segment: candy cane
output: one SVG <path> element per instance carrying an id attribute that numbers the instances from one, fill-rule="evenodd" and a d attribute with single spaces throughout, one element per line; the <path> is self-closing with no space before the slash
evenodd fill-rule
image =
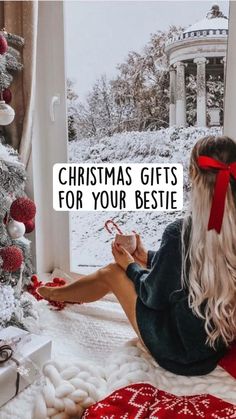
<path id="1" fill-rule="evenodd" d="M 109 228 L 108 225 L 111 224 L 115 227 L 119 234 L 123 235 L 122 231 L 120 229 L 116 223 L 112 220 L 107 220 L 105 224 L 105 227 L 107 231 L 111 234 L 112 234 L 112 232 Z"/>

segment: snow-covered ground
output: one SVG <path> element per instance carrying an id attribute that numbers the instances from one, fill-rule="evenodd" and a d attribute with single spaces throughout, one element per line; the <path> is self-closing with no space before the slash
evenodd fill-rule
<path id="1" fill-rule="evenodd" d="M 182 163 L 184 168 L 184 207 L 182 211 L 166 212 L 86 212 L 71 212 L 71 254 L 72 264 L 71 268 L 75 271 L 79 271 L 78 265 L 89 265 L 100 266 L 112 261 L 111 248 L 112 237 L 104 228 L 104 224 L 107 219 L 112 219 L 117 222 L 124 232 L 136 231 L 140 233 L 148 249 L 157 249 L 165 226 L 176 218 L 182 216 L 188 202 L 188 163 L 192 147 L 199 138 L 208 135 L 221 135 L 221 128 L 202 128 L 191 127 L 187 128 L 171 128 L 150 132 L 130 132 L 118 134 L 98 140 L 94 139 L 88 139 L 69 143 L 69 162 L 80 163 L 84 162 L 91 163 L 134 162 L 151 163 Z"/>

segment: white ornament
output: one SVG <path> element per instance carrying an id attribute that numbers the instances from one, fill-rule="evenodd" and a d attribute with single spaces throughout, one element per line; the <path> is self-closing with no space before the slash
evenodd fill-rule
<path id="1" fill-rule="evenodd" d="M 7 229 L 9 236 L 13 239 L 18 239 L 24 236 L 25 232 L 25 225 L 21 222 L 16 221 L 11 219 L 7 225 Z"/>
<path id="2" fill-rule="evenodd" d="M 13 108 L 7 104 L 6 104 L 4 100 L 0 100 L 0 125 L 5 126 L 5 125 L 9 125 L 14 119 L 15 115 L 15 112 Z"/>

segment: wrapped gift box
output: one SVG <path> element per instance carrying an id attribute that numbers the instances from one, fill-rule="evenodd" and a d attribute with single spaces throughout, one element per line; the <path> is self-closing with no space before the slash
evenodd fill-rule
<path id="1" fill-rule="evenodd" d="M 0 331 L 0 340 L 5 341 L 10 341 L 15 339 L 18 343 L 15 344 L 15 350 L 11 359 L 1 364 L 0 365 L 0 407 L 15 396 L 17 387 L 18 387 L 18 393 L 21 391 L 34 381 L 40 375 L 40 371 L 44 363 L 51 358 L 51 342 L 49 338 L 29 333 L 18 328 L 11 326 Z"/>

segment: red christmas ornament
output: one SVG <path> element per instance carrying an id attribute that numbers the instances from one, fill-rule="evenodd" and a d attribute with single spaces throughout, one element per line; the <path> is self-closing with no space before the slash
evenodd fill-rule
<path id="1" fill-rule="evenodd" d="M 23 261 L 23 254 L 22 250 L 18 247 L 13 245 L 14 246 L 11 246 L 0 249 L 0 256 L 3 260 L 1 268 L 5 271 L 10 272 L 14 272 L 18 270 L 21 266 Z"/>
<path id="2" fill-rule="evenodd" d="M 24 223 L 26 231 L 25 229 L 25 233 L 31 233 L 35 228 L 35 222 L 33 218 L 32 220 L 30 220 Z"/>
<path id="3" fill-rule="evenodd" d="M 1 55 L 5 54 L 8 48 L 8 44 L 6 39 L 1 33 L 0 35 L 0 53 Z"/>
<path id="4" fill-rule="evenodd" d="M 12 204 L 10 208 L 10 214 L 13 219 L 17 221 L 25 223 L 33 219 L 36 213 L 36 207 L 33 201 L 26 197 L 20 197 L 15 200 Z"/>
<path id="5" fill-rule="evenodd" d="M 38 276 L 34 274 L 34 275 L 31 276 L 31 282 L 27 287 L 27 291 L 32 295 L 39 301 L 43 299 L 37 292 L 37 288 L 44 284 L 40 281 L 39 282 Z"/>
<path id="6" fill-rule="evenodd" d="M 12 98 L 12 94 L 10 89 L 8 88 L 6 89 L 2 92 L 2 97 L 6 104 L 9 104 L 11 102 Z"/>

